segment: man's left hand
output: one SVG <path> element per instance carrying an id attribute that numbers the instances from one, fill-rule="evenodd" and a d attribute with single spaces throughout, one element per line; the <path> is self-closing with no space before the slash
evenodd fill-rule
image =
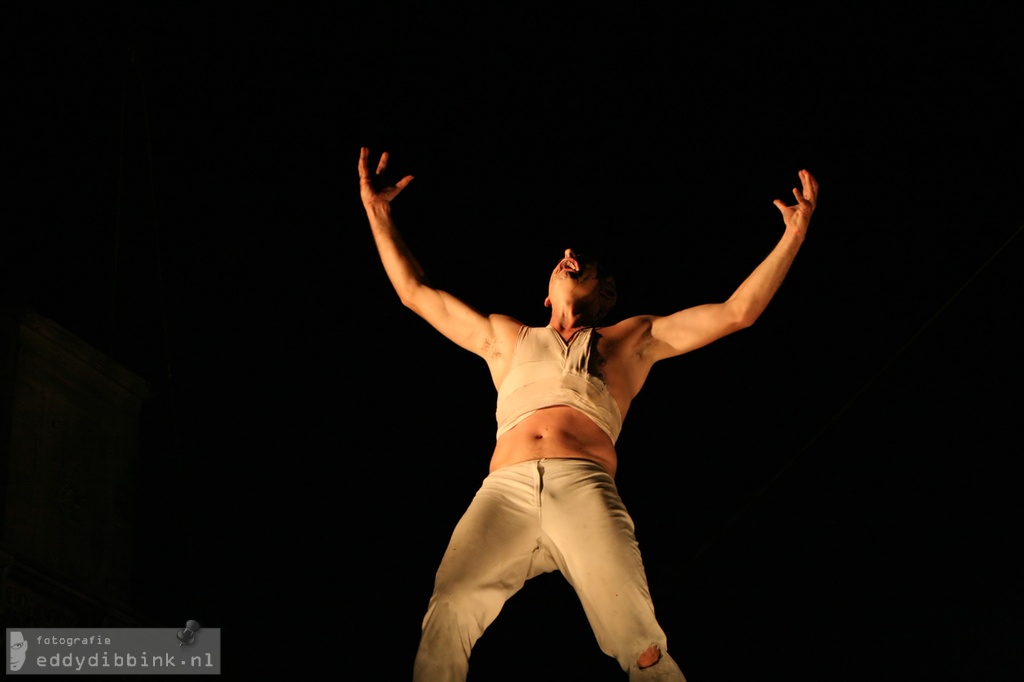
<path id="1" fill-rule="evenodd" d="M 802 189 L 793 188 L 793 193 L 797 201 L 796 205 L 788 206 L 780 199 L 773 201 L 782 214 L 787 229 L 793 228 L 799 236 L 804 237 L 812 215 L 816 208 L 818 193 L 818 184 L 815 178 L 806 170 L 800 170 L 799 175 L 802 185 Z"/>

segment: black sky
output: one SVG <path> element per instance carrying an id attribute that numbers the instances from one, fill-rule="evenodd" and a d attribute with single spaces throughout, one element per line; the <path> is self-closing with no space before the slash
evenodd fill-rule
<path id="1" fill-rule="evenodd" d="M 479 308 L 543 325 L 546 276 L 564 247 L 594 246 L 615 256 L 622 314 L 665 313 L 728 296 L 782 235 L 774 198 L 788 199 L 800 167 L 821 181 L 820 205 L 804 248 L 778 296 L 754 328 L 656 368 L 623 427 L 618 485 L 636 523 L 657 608 L 673 652 L 692 682 L 752 679 L 1019 679 L 1024 639 L 1019 545 L 1022 210 L 1019 31 L 1008 7 L 867 11 L 785 8 L 694 10 L 618 6 L 577 12 L 486 7 L 345 9 L 341 3 L 33 3 L 8 5 L 7 201 L 1 245 L 4 299 L 54 319 L 150 381 L 159 396 L 147 410 L 140 519 L 148 529 L 139 604 L 156 627 L 198 618 L 238 644 L 238 668 L 259 669 L 263 637 L 272 629 L 288 630 L 314 658 L 287 664 L 299 671 L 329 651 L 342 679 L 407 679 L 434 571 L 450 532 L 485 473 L 494 430 L 494 393 L 483 362 L 446 341 L 399 304 L 380 266 L 358 198 L 355 169 L 360 145 L 391 152 L 393 177 L 417 176 L 394 205 L 399 225 L 433 281 Z M 473 680 L 621 680 L 616 664 L 599 652 L 570 588 L 556 575 L 539 578 L 513 599 L 473 653 Z"/>

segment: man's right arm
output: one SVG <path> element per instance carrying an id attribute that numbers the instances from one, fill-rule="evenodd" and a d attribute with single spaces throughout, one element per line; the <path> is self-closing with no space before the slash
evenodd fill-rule
<path id="1" fill-rule="evenodd" d="M 487 359 L 487 350 L 494 345 L 495 330 L 491 319 L 450 294 L 430 286 L 424 271 L 410 250 L 396 227 L 391 215 L 391 201 L 413 180 L 412 176 L 406 176 L 393 186 L 380 189 L 374 187 L 367 164 L 369 151 L 365 146 L 360 153 L 359 165 L 360 193 L 380 257 L 390 281 L 402 303 L 459 346 Z M 375 175 L 380 176 L 386 168 L 388 158 L 386 151 L 381 157 Z"/>

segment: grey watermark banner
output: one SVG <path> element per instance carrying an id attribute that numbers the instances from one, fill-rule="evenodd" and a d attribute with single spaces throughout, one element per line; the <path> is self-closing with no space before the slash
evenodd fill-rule
<path id="1" fill-rule="evenodd" d="M 6 674 L 11 675 L 107 675 L 172 674 L 219 675 L 221 670 L 221 629 L 200 627 L 196 621 L 190 621 L 182 628 L 6 628 L 10 656 Z"/>

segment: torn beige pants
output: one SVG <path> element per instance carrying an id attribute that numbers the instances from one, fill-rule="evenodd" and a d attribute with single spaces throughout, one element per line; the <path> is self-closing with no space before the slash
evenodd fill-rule
<path id="1" fill-rule="evenodd" d="M 660 680 L 678 682 L 686 679 L 667 652 L 665 634 L 657 623 L 632 520 L 619 496 L 613 479 L 597 463 L 574 459 L 542 459 L 506 466 L 488 475 L 454 531 L 435 578 L 435 585 L 422 626 L 422 635 L 414 666 L 414 682 L 463 682 L 467 676 L 471 649 L 508 600 L 531 578 L 542 573 L 559 570 L 577 592 L 602 651 L 616 659 L 632 682 Z M 636 659 L 654 643 L 662 653 L 660 662 L 640 670 Z"/>

